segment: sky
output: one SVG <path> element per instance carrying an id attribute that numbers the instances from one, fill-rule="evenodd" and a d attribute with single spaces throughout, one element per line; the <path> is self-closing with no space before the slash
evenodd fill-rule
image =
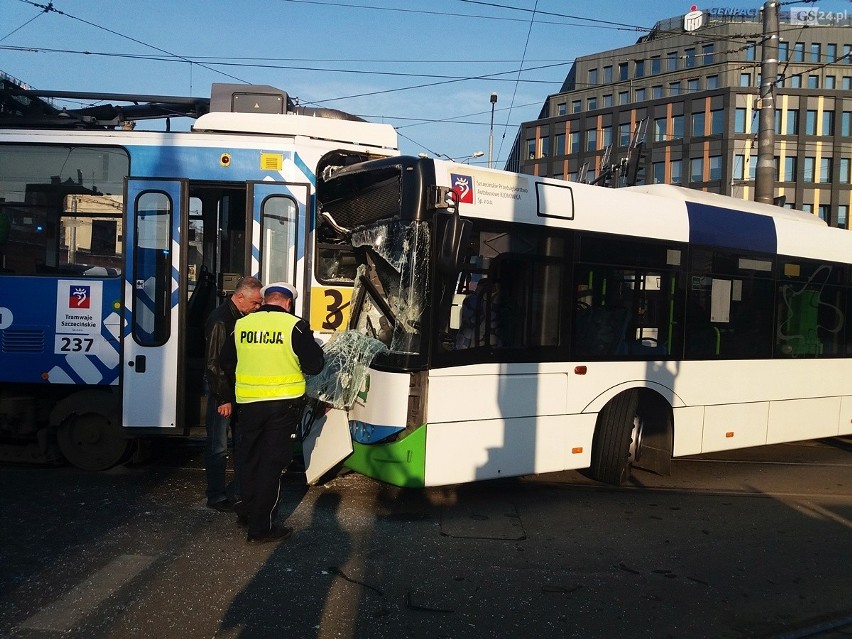
<path id="1" fill-rule="evenodd" d="M 521 123 L 536 119 L 547 96 L 558 91 L 576 57 L 633 44 L 659 20 L 688 13 L 691 3 L 668 0 L 649 2 L 582 2 L 570 0 L 153 0 L 130 2 L 123 0 L 0 0 L 0 71 L 40 90 L 208 97 L 213 82 L 263 84 L 281 88 L 302 105 L 332 108 L 397 127 L 401 151 L 487 166 L 491 136 L 493 166 L 503 167 Z M 824 11 L 852 11 L 851 0 L 823 0 L 810 5 Z M 759 8 L 764 2 L 713 1 L 698 7 Z M 57 101 L 73 109 L 82 105 L 78 102 Z M 497 94 L 492 123 L 491 93 Z"/>

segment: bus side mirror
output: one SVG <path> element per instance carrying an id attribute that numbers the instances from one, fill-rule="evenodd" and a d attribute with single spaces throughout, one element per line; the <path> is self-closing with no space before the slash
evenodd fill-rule
<path id="1" fill-rule="evenodd" d="M 465 263 L 467 258 L 465 252 L 469 244 L 472 226 L 471 221 L 462 219 L 456 214 L 445 214 L 438 217 L 437 271 L 443 275 L 455 275 Z"/>

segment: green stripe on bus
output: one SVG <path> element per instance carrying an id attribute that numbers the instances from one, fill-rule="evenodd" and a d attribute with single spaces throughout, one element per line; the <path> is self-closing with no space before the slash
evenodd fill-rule
<path id="1" fill-rule="evenodd" d="M 344 464 L 348 468 L 367 476 L 392 485 L 403 487 L 423 487 L 425 483 L 425 461 L 426 425 L 423 425 L 403 438 L 389 443 L 369 445 L 353 442 L 353 452 Z"/>

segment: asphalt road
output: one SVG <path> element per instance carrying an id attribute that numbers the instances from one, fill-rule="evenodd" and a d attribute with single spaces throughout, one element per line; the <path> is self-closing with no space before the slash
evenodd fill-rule
<path id="1" fill-rule="evenodd" d="M 339 476 L 325 486 L 306 488 L 295 474 L 284 483 L 282 515 L 297 532 L 279 545 L 248 545 L 233 516 L 204 508 L 200 440 L 174 443 L 151 463 L 91 475 L 71 468 L 0 467 L 0 637 L 315 637 L 319 638 L 600 637 L 756 637 L 777 639 L 852 637 L 852 438 L 782 445 L 676 461 L 670 478 L 637 471 L 631 484 L 618 489 L 597 484 L 574 472 L 419 491 L 395 489 L 353 474 Z"/>

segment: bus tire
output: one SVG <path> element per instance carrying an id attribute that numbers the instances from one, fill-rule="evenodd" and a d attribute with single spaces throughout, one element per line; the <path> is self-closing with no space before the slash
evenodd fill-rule
<path id="1" fill-rule="evenodd" d="M 77 467 L 89 471 L 104 471 L 125 461 L 130 448 L 131 441 L 127 439 L 117 421 L 97 412 L 73 413 L 61 425 L 57 433 L 57 442 L 61 452 L 68 462 Z"/>
<path id="2" fill-rule="evenodd" d="M 605 405 L 598 415 L 593 441 L 589 474 L 594 480 L 613 485 L 621 485 L 629 479 L 631 466 L 630 459 L 638 406 L 638 389 L 632 389 L 616 396 Z"/>

